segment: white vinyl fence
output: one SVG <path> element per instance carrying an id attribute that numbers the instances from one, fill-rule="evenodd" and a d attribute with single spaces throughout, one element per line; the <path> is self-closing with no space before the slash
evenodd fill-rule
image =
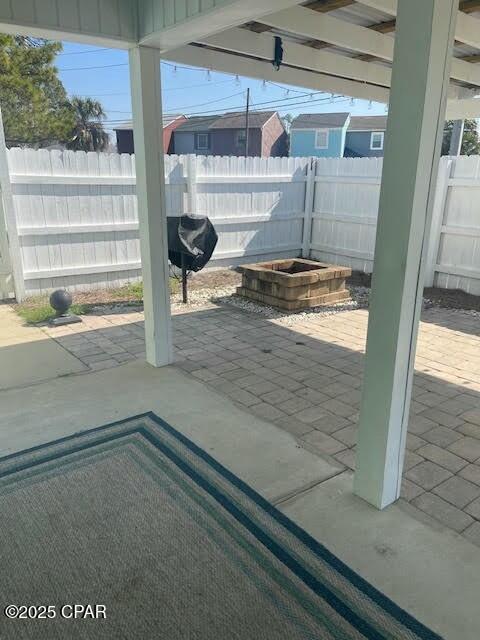
<path id="1" fill-rule="evenodd" d="M 209 266 L 225 266 L 279 257 L 310 256 L 315 259 L 345 265 L 367 273 L 372 272 L 382 159 L 237 158 L 233 157 L 165 156 L 167 215 L 180 215 L 187 212 L 209 215 L 219 235 L 219 243 Z M 45 292 L 61 286 L 74 290 L 120 285 L 140 277 L 140 259 L 133 156 L 126 155 L 20 149 L 10 149 L 8 153 L 9 176 L 0 176 L 4 208 L 12 207 L 5 214 L 10 240 L 10 263 L 23 273 L 23 291 L 17 285 L 17 297 Z M 442 158 L 437 186 L 427 264 L 427 284 L 462 289 L 480 296 L 480 157 Z M 5 198 L 11 188 L 12 198 Z"/>
<path id="2" fill-rule="evenodd" d="M 364 158 L 360 159 L 323 159 L 316 161 L 315 194 L 312 216 L 311 247 L 311 258 L 350 266 L 354 269 L 370 273 L 373 267 L 378 206 L 383 159 Z M 426 271 L 426 286 L 463 290 L 480 296 L 480 156 L 452 158 L 441 157 L 432 217 L 432 224 L 428 249 Z"/>
<path id="3" fill-rule="evenodd" d="M 16 232 L 19 241 L 26 296 L 33 295 L 60 287 L 76 290 L 107 286 L 118 286 L 140 276 L 140 254 L 135 186 L 134 157 L 129 155 L 21 149 L 7 151 L 14 205 Z M 210 266 L 222 266 L 269 257 L 296 256 L 301 252 L 307 169 L 310 159 L 165 156 L 167 214 L 173 216 L 189 213 L 207 214 L 219 234 L 219 241 Z"/>

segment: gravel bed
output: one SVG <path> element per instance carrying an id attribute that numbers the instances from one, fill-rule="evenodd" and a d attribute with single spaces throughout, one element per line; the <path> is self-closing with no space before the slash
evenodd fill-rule
<path id="1" fill-rule="evenodd" d="M 343 302 L 332 305 L 319 307 L 303 311 L 296 311 L 292 312 L 279 310 L 274 308 L 236 295 L 218 296 L 214 301 L 215 303 L 231 305 L 246 311 L 259 314 L 269 319 L 275 320 L 281 324 L 291 325 L 311 319 L 319 317 L 332 315 L 337 313 L 359 309 L 368 307 L 369 288 L 361 287 L 350 287 L 351 299 Z"/>
<path id="2" fill-rule="evenodd" d="M 290 312 L 280 310 L 236 295 L 236 289 L 238 274 L 228 272 L 228 279 L 223 272 L 219 272 L 212 279 L 212 274 L 208 274 L 209 278 L 205 282 L 201 282 L 199 277 L 196 286 L 189 287 L 187 304 L 183 305 L 181 291 L 171 296 L 172 312 L 177 313 L 186 312 L 205 307 L 211 307 L 217 305 L 229 305 L 245 311 L 259 315 L 285 325 L 292 325 L 320 317 L 360 309 L 368 308 L 369 303 L 370 287 L 361 286 L 360 282 L 348 286 L 352 299 L 339 303 L 307 310 Z M 440 307 L 447 308 L 453 313 L 459 313 L 480 318 L 480 311 L 470 302 L 466 309 L 459 306 L 457 300 L 458 292 L 452 292 L 439 298 L 436 289 L 426 290 L 427 295 L 423 299 L 423 310 Z M 137 305 L 130 303 L 107 305 L 112 313 L 126 313 L 133 310 Z M 105 304 L 94 308 L 93 313 L 105 313 Z M 475 296 L 469 296 L 475 301 Z"/>
<path id="3" fill-rule="evenodd" d="M 236 295 L 234 287 L 229 287 L 206 290 L 200 290 L 192 293 L 189 297 L 189 306 L 203 305 L 207 303 L 229 305 L 248 312 L 254 313 L 288 326 L 320 317 L 360 309 L 366 309 L 369 305 L 370 288 L 362 286 L 355 286 L 349 285 L 351 299 L 337 304 L 301 311 L 288 312 L 279 310 L 269 306 Z M 474 309 L 464 309 L 453 307 L 448 307 L 450 311 L 480 318 L 480 312 Z M 445 308 L 446 304 L 441 304 L 435 299 L 423 298 L 423 309 L 442 307 Z"/>

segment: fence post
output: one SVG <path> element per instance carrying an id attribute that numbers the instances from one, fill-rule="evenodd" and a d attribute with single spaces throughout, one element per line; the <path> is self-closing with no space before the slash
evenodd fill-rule
<path id="1" fill-rule="evenodd" d="M 438 256 L 446 203 L 450 179 L 455 160 L 450 157 L 443 157 L 440 162 L 433 208 L 432 213 L 431 230 L 427 252 L 424 286 L 430 287 L 434 285 L 435 267 L 437 263 Z"/>
<path id="2" fill-rule="evenodd" d="M 4 225 L 7 239 L 7 250 L 8 266 L 11 270 L 14 283 L 14 291 L 17 301 L 22 301 L 25 297 L 25 286 L 20 245 L 17 230 L 17 226 L 14 205 L 11 187 L 5 138 L 1 110 L 0 111 L 0 230 Z"/>
<path id="3" fill-rule="evenodd" d="M 187 160 L 187 213 L 194 214 L 197 212 L 197 158 L 195 154 L 189 154 Z"/>
<path id="4" fill-rule="evenodd" d="M 302 250 L 302 258 L 310 258 L 310 250 L 312 231 L 312 221 L 314 200 L 315 188 L 316 163 L 313 159 L 309 159 L 307 170 L 305 188 L 305 195 L 304 218 L 303 227 Z"/>

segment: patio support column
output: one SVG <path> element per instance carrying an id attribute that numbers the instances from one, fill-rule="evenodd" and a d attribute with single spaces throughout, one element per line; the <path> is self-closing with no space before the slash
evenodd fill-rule
<path id="1" fill-rule="evenodd" d="M 170 309 L 168 250 L 166 216 L 162 112 L 160 70 L 160 59 L 158 49 L 139 46 L 130 50 L 129 54 L 135 151 L 136 181 L 144 294 L 146 356 L 149 363 L 156 367 L 172 363 L 172 339 Z"/>
<path id="2" fill-rule="evenodd" d="M 368 327 L 367 346 L 354 489 L 356 494 L 381 510 L 399 497 L 407 431 L 417 334 L 421 308 L 425 261 L 445 117 L 446 101 L 458 4 L 457 0 L 399 0 L 394 59 L 376 240 L 374 270 Z"/>

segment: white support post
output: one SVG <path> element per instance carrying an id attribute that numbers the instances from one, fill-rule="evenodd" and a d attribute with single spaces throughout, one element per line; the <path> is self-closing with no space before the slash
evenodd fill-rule
<path id="1" fill-rule="evenodd" d="M 310 258 L 310 253 L 312 230 L 312 220 L 314 203 L 315 187 L 316 162 L 310 158 L 307 168 L 305 192 L 305 201 L 303 227 L 302 250 L 302 258 Z"/>
<path id="2" fill-rule="evenodd" d="M 155 367 L 163 366 L 172 362 L 172 346 L 166 213 L 162 114 L 159 52 L 155 49 L 140 46 L 130 50 L 129 54 L 135 151 L 136 179 L 142 267 L 144 290 L 145 333 L 147 361 Z"/>
<path id="3" fill-rule="evenodd" d="M 425 271 L 424 286 L 433 286 L 435 277 L 435 267 L 437 262 L 440 245 L 442 227 L 444 218 L 450 179 L 454 160 L 448 157 L 442 157 L 440 163 L 436 185 L 433 209 L 431 219 L 430 235 L 428 243 L 428 248 Z"/>
<path id="4" fill-rule="evenodd" d="M 370 308 L 364 381 L 360 417 L 355 493 L 378 508 L 383 508 L 399 498 L 407 431 L 417 334 L 421 308 L 425 260 L 445 116 L 445 110 L 458 4 L 458 0 L 401 0 L 398 5 L 397 27 L 391 92 L 377 230 L 373 281 Z"/>
<path id="5" fill-rule="evenodd" d="M 7 150 L 4 133 L 2 115 L 0 109 L 0 234 L 5 233 L 5 242 L 0 237 L 0 251 L 4 255 L 1 261 L 7 269 L 11 270 L 13 278 L 13 284 L 15 296 L 18 302 L 22 301 L 25 297 L 25 286 L 21 250 L 20 244 L 17 231 L 17 226 L 8 165 Z"/>
<path id="6" fill-rule="evenodd" d="M 187 161 L 187 209 L 186 213 L 191 214 L 196 214 L 197 210 L 197 156 L 194 154 L 189 154 Z"/>

